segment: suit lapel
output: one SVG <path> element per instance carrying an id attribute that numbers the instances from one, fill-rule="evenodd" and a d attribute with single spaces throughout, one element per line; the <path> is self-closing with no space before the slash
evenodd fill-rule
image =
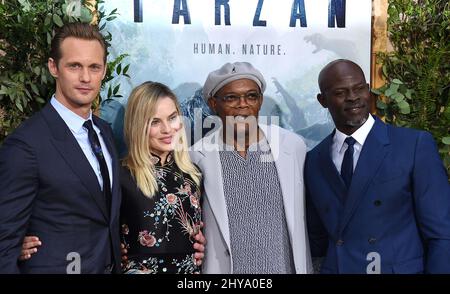
<path id="1" fill-rule="evenodd" d="M 347 200 L 344 209 L 343 220 L 341 224 L 341 232 L 344 230 L 359 203 L 366 193 L 369 186 L 382 164 L 389 150 L 389 139 L 387 133 L 387 126 L 377 118 L 375 118 L 375 123 L 366 140 L 360 154 L 352 179 Z"/>
<path id="2" fill-rule="evenodd" d="M 223 186 L 222 165 L 221 165 L 217 142 L 213 144 L 208 143 L 211 137 L 205 137 L 204 150 L 208 150 L 206 152 L 200 151 L 205 157 L 204 161 L 206 166 L 204 171 L 207 171 L 208 175 L 204 177 L 204 181 L 205 191 L 208 191 L 207 195 L 207 199 L 225 241 L 229 249 L 231 249 L 230 242 L 229 222 L 225 196 L 224 193 Z"/>
<path id="3" fill-rule="evenodd" d="M 319 148 L 319 157 L 320 163 L 318 169 L 322 168 L 325 179 L 327 180 L 334 191 L 336 196 L 338 197 L 339 201 L 343 200 L 347 191 L 347 189 L 331 157 L 331 147 L 333 139 L 334 133 L 333 131 L 328 137 L 324 139 Z"/>
<path id="4" fill-rule="evenodd" d="M 291 149 L 291 145 L 284 143 L 285 136 L 281 135 L 278 129 L 268 126 L 260 125 L 260 129 L 263 131 L 266 138 L 269 143 L 271 152 L 274 159 L 282 194 L 284 208 L 288 229 L 291 241 L 293 239 L 292 232 L 294 232 L 295 222 L 295 206 L 294 183 L 296 182 L 294 178 L 295 173 L 294 168 L 295 164 L 293 161 L 293 150 Z M 283 146 L 283 148 L 279 147 Z"/>
<path id="5" fill-rule="evenodd" d="M 96 176 L 93 170 L 78 143 L 63 120 L 49 102 L 46 107 L 43 108 L 42 113 L 46 121 L 53 136 L 52 141 L 53 144 L 64 159 L 68 165 L 79 178 L 87 190 L 89 191 L 95 202 L 99 207 L 106 220 L 108 219 L 108 214 L 106 208 L 106 204 L 99 184 Z"/>

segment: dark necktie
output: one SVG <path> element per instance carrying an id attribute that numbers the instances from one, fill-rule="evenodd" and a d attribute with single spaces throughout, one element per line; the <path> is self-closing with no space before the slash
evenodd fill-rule
<path id="1" fill-rule="evenodd" d="M 353 163 L 354 145 L 356 142 L 355 138 L 350 137 L 345 138 L 345 142 L 348 146 L 343 159 L 341 169 L 341 175 L 347 187 L 347 189 L 349 188 L 351 183 L 353 172 Z"/>
<path id="2" fill-rule="evenodd" d="M 104 194 L 107 206 L 107 210 L 109 211 L 111 207 L 111 190 L 109 174 L 107 166 L 102 150 L 99 139 L 95 131 L 91 120 L 87 120 L 83 125 L 88 131 L 88 138 L 92 149 L 95 156 L 99 163 L 100 167 L 101 174 L 103 182 L 103 194 Z"/>

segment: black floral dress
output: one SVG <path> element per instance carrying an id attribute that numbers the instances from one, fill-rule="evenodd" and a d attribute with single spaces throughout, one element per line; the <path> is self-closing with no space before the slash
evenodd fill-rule
<path id="1" fill-rule="evenodd" d="M 152 198 L 146 197 L 140 190 L 130 172 L 126 167 L 121 167 L 121 176 L 122 200 L 121 213 L 122 239 L 128 249 L 128 261 L 122 267 L 123 273 L 135 274 L 158 273 L 200 273 L 200 268 L 195 265 L 193 243 L 194 245 L 194 235 L 198 232 L 201 219 L 200 192 L 199 188 L 189 175 L 181 172 L 171 155 L 168 156 L 166 164 L 162 167 L 158 158 L 155 154 L 152 159 L 155 165 L 158 186 L 158 190 Z"/>

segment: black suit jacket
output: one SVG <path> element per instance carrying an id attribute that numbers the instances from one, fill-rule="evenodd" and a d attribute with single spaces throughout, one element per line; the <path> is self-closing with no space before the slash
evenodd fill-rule
<path id="1" fill-rule="evenodd" d="M 76 270 L 78 259 L 81 273 L 105 273 L 110 264 L 115 264 L 113 271 L 120 271 L 120 249 L 119 228 L 120 190 L 117 155 L 113 145 L 112 133 L 108 124 L 93 115 L 94 124 L 98 127 L 112 157 L 113 175 L 112 204 L 109 212 L 97 178 L 82 150 L 68 127 L 49 102 L 42 110 L 26 121 L 12 134 L 6 139 L 0 150 L 0 273 L 67 273 L 67 268 Z M 24 235 L 37 235 L 43 244 L 29 261 L 17 263 Z"/>

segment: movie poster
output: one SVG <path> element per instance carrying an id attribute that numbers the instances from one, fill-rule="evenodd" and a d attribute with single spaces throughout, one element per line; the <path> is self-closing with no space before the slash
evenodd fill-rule
<path id="1" fill-rule="evenodd" d="M 176 93 L 186 116 L 193 120 L 195 109 L 201 109 L 201 116 L 209 115 L 209 110 L 201 96 L 201 88 L 209 72 L 218 68 L 227 62 L 244 61 L 250 62 L 263 73 L 267 83 L 261 115 L 280 118 L 269 122 L 276 123 L 303 136 L 310 149 L 333 130 L 333 123 L 327 111 L 316 100 L 318 89 L 317 79 L 319 71 L 330 61 L 340 58 L 350 59 L 362 66 L 368 81 L 370 80 L 371 0 L 108 0 L 104 5 L 106 12 L 118 8 L 119 18 L 109 23 L 107 28 L 113 35 L 111 55 L 129 54 L 125 62 L 131 64 L 129 71 L 130 79 L 123 78 L 115 83 L 121 83 L 121 91 L 124 97 L 115 99 L 125 106 L 132 88 L 148 80 L 165 83 Z M 108 116 L 109 107 L 103 107 L 102 116 Z"/>

